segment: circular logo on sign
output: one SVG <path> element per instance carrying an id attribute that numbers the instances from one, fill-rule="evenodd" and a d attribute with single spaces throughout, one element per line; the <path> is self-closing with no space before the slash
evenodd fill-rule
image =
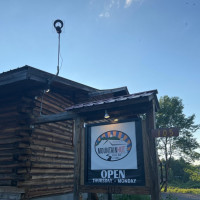
<path id="1" fill-rule="evenodd" d="M 108 161 L 117 161 L 122 159 L 128 155 L 131 150 L 132 146 L 132 142 L 129 136 L 125 133 L 121 131 L 115 130 L 111 130 L 113 131 L 108 131 L 102 134 L 96 139 L 95 144 L 95 150 L 97 155 L 102 159 Z"/>

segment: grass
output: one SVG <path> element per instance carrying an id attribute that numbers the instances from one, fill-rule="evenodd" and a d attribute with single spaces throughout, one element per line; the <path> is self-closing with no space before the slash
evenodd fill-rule
<path id="1" fill-rule="evenodd" d="M 182 188 L 169 186 L 167 192 L 174 193 L 187 193 L 196 194 L 200 194 L 200 188 Z"/>

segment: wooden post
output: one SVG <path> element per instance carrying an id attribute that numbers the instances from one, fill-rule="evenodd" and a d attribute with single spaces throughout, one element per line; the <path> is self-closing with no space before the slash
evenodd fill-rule
<path id="1" fill-rule="evenodd" d="M 149 151 L 151 156 L 150 161 L 150 169 L 151 179 L 150 183 L 151 191 L 151 196 L 152 200 L 160 200 L 160 189 L 158 171 L 158 163 L 156 147 L 155 138 L 152 137 L 151 132 L 152 129 L 155 129 L 155 105 L 154 100 L 153 100 L 150 108 L 147 113 L 146 117 L 147 127 L 147 131 L 149 139 Z"/>
<path id="2" fill-rule="evenodd" d="M 108 195 L 108 200 L 112 200 L 112 194 L 110 192 Z"/>
<path id="3" fill-rule="evenodd" d="M 74 141 L 74 198 L 72 199 L 77 200 L 79 200 L 80 186 L 80 179 L 81 161 L 80 163 L 81 155 L 80 157 L 81 153 L 81 134 L 83 127 L 83 122 L 82 118 L 78 117 L 75 120 Z"/>

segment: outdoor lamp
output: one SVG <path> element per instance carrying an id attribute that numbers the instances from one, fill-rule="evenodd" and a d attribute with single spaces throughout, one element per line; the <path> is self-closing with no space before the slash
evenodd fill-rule
<path id="1" fill-rule="evenodd" d="M 106 109 L 105 112 L 104 118 L 107 119 L 111 117 L 109 115 Z"/>

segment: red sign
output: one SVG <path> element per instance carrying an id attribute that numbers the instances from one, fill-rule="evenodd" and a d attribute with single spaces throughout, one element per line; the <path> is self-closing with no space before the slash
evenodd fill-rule
<path id="1" fill-rule="evenodd" d="M 150 132 L 152 132 L 152 136 L 155 137 L 175 137 L 179 136 L 179 129 L 177 128 L 164 128 L 160 129 L 154 129 Z"/>

